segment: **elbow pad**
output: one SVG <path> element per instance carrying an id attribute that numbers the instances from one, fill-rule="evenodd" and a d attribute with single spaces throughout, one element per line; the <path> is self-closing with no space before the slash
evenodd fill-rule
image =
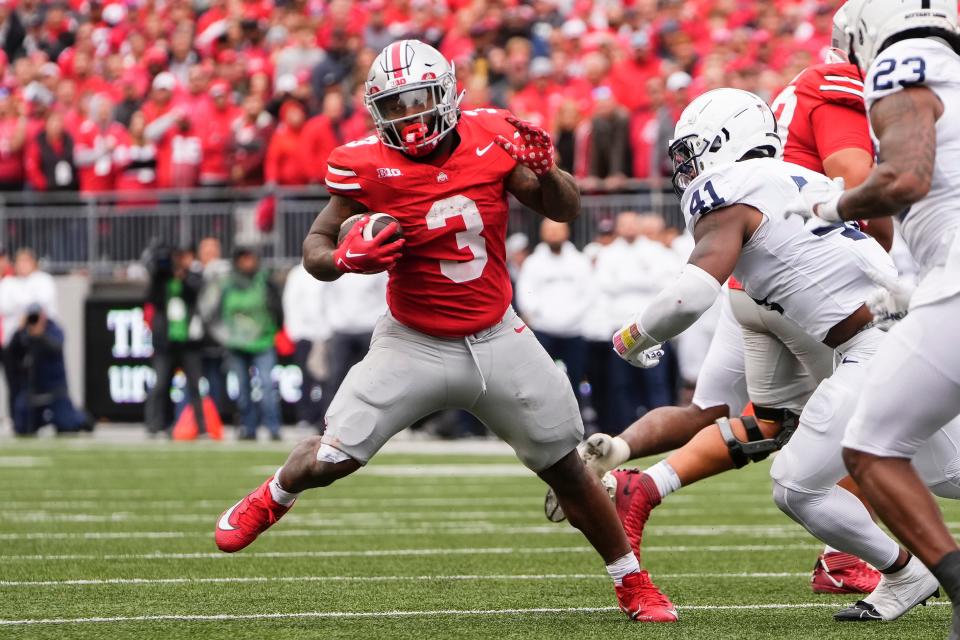
<path id="1" fill-rule="evenodd" d="M 655 343 L 662 343 L 680 334 L 688 328 L 714 304 L 722 288 L 719 281 L 702 269 L 688 262 L 677 280 L 660 292 L 641 315 L 636 325 Z"/>

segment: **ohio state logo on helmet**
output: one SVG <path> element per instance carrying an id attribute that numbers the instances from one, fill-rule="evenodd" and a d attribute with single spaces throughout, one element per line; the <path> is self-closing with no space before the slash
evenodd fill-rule
<path id="1" fill-rule="evenodd" d="M 438 143 L 455 127 L 459 117 L 459 106 L 463 94 L 457 94 L 454 67 L 434 48 L 418 40 L 401 40 L 386 47 L 372 63 L 365 86 L 364 102 L 374 121 L 379 139 L 384 145 L 412 156 L 422 156 L 435 149 Z"/>

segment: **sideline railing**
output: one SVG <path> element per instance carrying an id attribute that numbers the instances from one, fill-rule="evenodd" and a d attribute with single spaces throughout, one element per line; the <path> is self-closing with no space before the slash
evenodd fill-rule
<path id="1" fill-rule="evenodd" d="M 139 260 L 145 247 L 156 238 L 177 245 L 192 244 L 207 236 L 218 237 L 227 256 L 237 244 L 258 246 L 265 260 L 279 267 L 295 264 L 300 258 L 302 241 L 318 211 L 324 206 L 330 195 L 321 187 L 275 189 L 245 188 L 79 194 L 20 192 L 0 194 L 0 243 L 11 252 L 21 247 L 34 248 L 47 270 L 57 272 L 84 270 L 100 276 L 119 275 L 128 265 Z M 627 210 L 660 213 L 671 226 L 683 227 L 678 203 L 667 182 L 629 181 L 625 190 L 617 193 L 585 193 L 582 198 L 583 213 L 573 225 L 573 241 L 581 247 L 593 237 L 597 222 Z M 525 232 L 531 240 L 536 240 L 539 218 L 511 199 L 509 233 Z M 270 193 L 277 198 L 273 229 L 265 232 L 256 225 L 257 205 Z"/>

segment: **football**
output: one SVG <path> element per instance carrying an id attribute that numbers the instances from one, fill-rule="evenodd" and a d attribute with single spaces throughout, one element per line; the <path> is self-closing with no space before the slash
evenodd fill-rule
<path id="1" fill-rule="evenodd" d="M 396 232 L 389 238 L 388 242 L 393 242 L 399 239 L 403 236 L 402 229 L 395 217 L 385 213 L 366 213 L 364 214 L 357 214 L 348 218 L 342 223 L 339 231 L 337 243 L 340 244 L 349 232 L 353 225 L 363 217 L 369 215 L 371 221 L 363 228 L 362 235 L 365 240 L 371 240 L 380 232 L 393 222 L 398 224 Z"/>

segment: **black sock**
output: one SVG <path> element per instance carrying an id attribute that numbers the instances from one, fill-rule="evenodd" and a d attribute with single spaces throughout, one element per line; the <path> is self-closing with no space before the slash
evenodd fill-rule
<path id="1" fill-rule="evenodd" d="M 960 605 L 960 549 L 949 553 L 944 556 L 938 564 L 931 568 L 932 572 L 946 592 L 955 606 Z"/>

